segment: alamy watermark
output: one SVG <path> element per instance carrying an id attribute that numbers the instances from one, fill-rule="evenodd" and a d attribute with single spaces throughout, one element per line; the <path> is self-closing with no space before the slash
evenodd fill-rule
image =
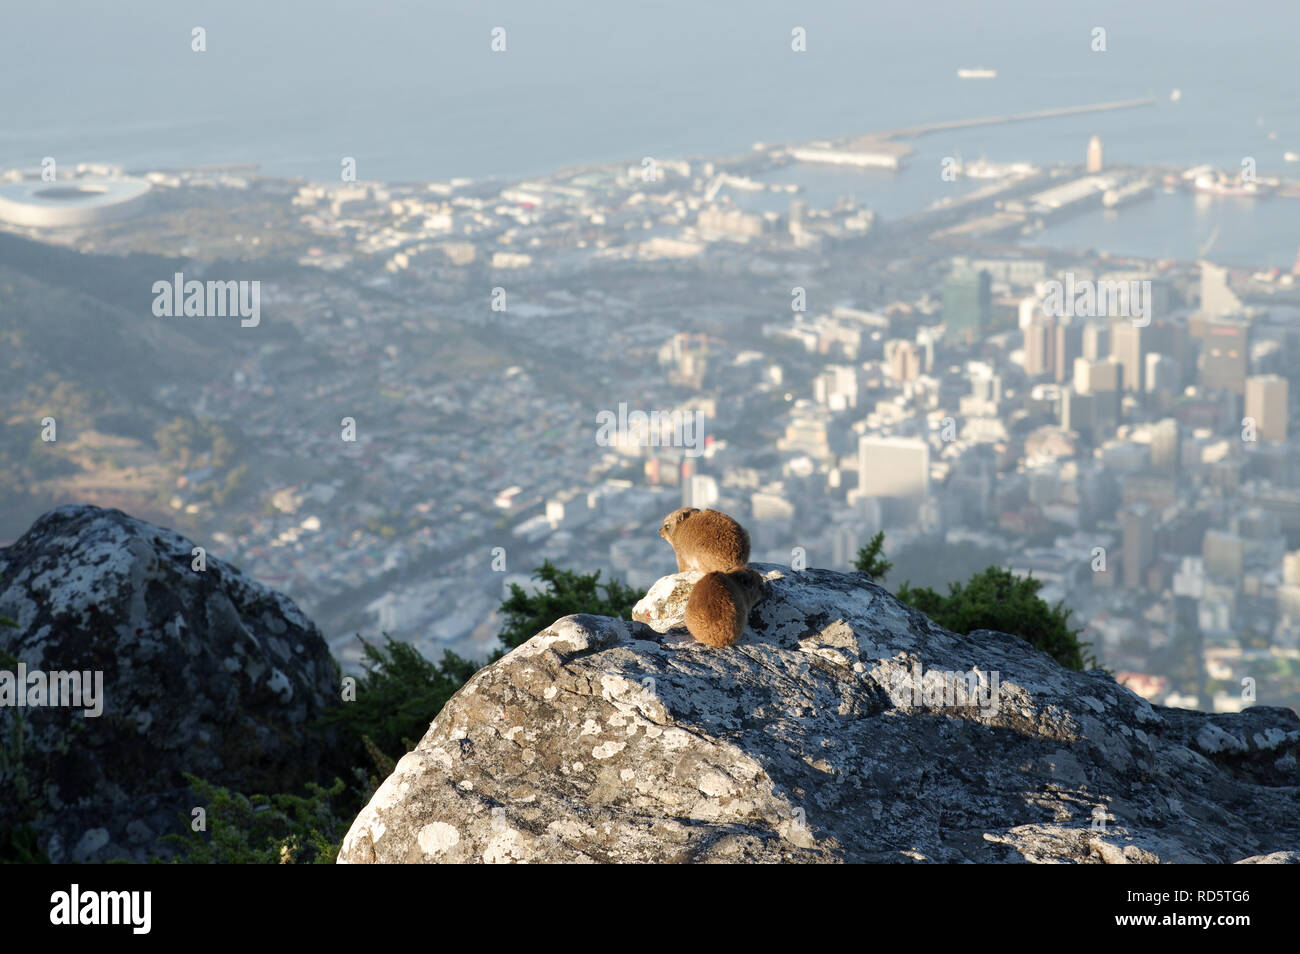
<path id="1" fill-rule="evenodd" d="M 1091 317 L 1133 317 L 1135 326 L 1144 327 L 1150 323 L 1151 315 L 1152 284 L 1150 280 L 1127 280 L 1111 281 L 1075 280 L 1073 272 L 1066 272 L 1064 283 L 1054 280 L 1044 282 L 1045 290 L 1041 306 L 1046 316 L 1058 318 Z"/>
<path id="2" fill-rule="evenodd" d="M 620 402 L 617 411 L 601 410 L 596 413 L 596 445 L 607 447 L 623 445 L 683 447 L 685 457 L 699 457 L 704 453 L 704 411 L 675 409 L 670 412 L 655 410 L 648 412 L 637 410 L 629 412 L 626 402 Z"/>
<path id="3" fill-rule="evenodd" d="M 147 890 L 116 891 L 100 890 L 82 890 L 78 883 L 72 883 L 68 891 L 57 891 L 51 894 L 50 924 L 58 926 L 129 926 L 136 935 L 150 933 L 152 892 Z"/>
<path id="4" fill-rule="evenodd" d="M 175 273 L 171 282 L 161 280 L 154 283 L 151 289 L 155 295 L 152 310 L 156 317 L 241 317 L 241 327 L 256 327 L 260 322 L 260 281 L 202 281 L 194 280 L 186 281 L 182 273 Z"/>
<path id="5" fill-rule="evenodd" d="M 989 718 L 998 712 L 1000 691 L 1000 673 L 996 671 L 982 672 L 974 668 L 968 671 L 923 670 L 919 661 L 914 661 L 910 670 L 894 670 L 887 678 L 887 690 L 895 706 L 960 707 L 977 706 L 984 717 Z"/>
<path id="6" fill-rule="evenodd" d="M 55 671 L 47 673 L 40 670 L 29 670 L 25 663 L 19 662 L 16 671 L 0 670 L 0 707 L 58 707 L 81 708 L 86 719 L 99 717 L 103 711 L 103 671 Z"/>

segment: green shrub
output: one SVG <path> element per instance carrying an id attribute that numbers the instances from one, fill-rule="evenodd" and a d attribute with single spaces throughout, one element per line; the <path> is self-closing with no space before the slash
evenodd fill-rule
<path id="1" fill-rule="evenodd" d="M 322 719 L 322 724 L 340 727 L 354 764 L 376 763 L 375 750 L 394 762 L 414 747 L 443 706 L 480 667 L 479 663 L 445 650 L 440 664 L 428 660 L 411 644 L 395 640 L 385 634 L 385 644 L 378 647 L 362 638 L 364 674 L 357 680 L 355 701 L 340 703 Z"/>
<path id="2" fill-rule="evenodd" d="M 246 796 L 188 774 L 184 775 L 206 813 L 206 830 L 164 836 L 161 841 L 178 849 L 171 863 L 214 864 L 332 864 L 356 811 L 352 808 L 357 793 L 349 793 L 342 779 L 336 778 L 329 788 L 308 782 L 306 796 L 283 794 Z M 190 828 L 193 819 L 182 815 L 186 828 Z"/>
<path id="3" fill-rule="evenodd" d="M 511 584 L 511 595 L 502 602 L 500 609 L 505 618 L 505 625 L 499 637 L 506 648 L 514 649 L 562 617 L 579 613 L 631 619 L 631 611 L 641 594 L 617 579 L 599 584 L 600 571 L 585 574 L 559 569 L 547 560 L 532 576 L 548 584 L 547 588 L 531 596 L 516 584 Z"/>
<path id="4" fill-rule="evenodd" d="M 12 826 L 0 825 L 0 864 L 48 864 L 49 860 L 39 848 L 37 830 L 31 826 L 26 824 Z"/>
<path id="5" fill-rule="evenodd" d="M 859 549 L 855 562 L 855 568 L 860 572 L 868 574 L 874 582 L 882 582 L 894 564 L 883 558 L 882 553 L 885 534 L 881 531 L 876 533 L 867 545 Z"/>
<path id="6" fill-rule="evenodd" d="M 896 594 L 899 600 L 919 610 L 943 627 L 957 633 L 965 634 L 977 629 L 988 629 L 1020 636 L 1032 645 L 1050 654 L 1061 665 L 1074 670 L 1082 670 L 1096 666 L 1096 659 L 1077 638 L 1079 630 L 1069 628 L 1070 610 L 1063 607 L 1063 601 L 1051 606 L 1036 595 L 1043 583 L 1030 577 L 1020 579 L 1005 568 L 991 566 L 973 576 L 966 584 L 951 583 L 946 597 L 929 588 L 912 588 L 905 581 Z"/>

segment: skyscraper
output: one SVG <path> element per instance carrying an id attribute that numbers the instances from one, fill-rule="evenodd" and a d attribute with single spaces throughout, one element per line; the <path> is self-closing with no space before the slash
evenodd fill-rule
<path id="1" fill-rule="evenodd" d="M 1120 365 L 1115 360 L 1091 361 L 1085 358 L 1075 360 L 1074 389 L 1081 394 L 1091 395 L 1091 418 L 1094 431 L 1093 438 L 1097 440 L 1113 431 L 1118 424 L 1121 406 L 1120 377 Z"/>
<path id="2" fill-rule="evenodd" d="M 1121 375 L 1120 365 L 1112 359 L 1090 360 L 1086 358 L 1078 358 L 1074 363 L 1074 386 L 1077 391 L 1086 394 L 1102 391 L 1119 391 Z"/>
<path id="3" fill-rule="evenodd" d="M 1102 170 L 1103 160 L 1103 146 L 1101 138 L 1094 134 L 1090 139 L 1088 144 L 1086 158 L 1086 171 L 1089 173 L 1097 173 Z"/>
<path id="4" fill-rule="evenodd" d="M 859 439 L 859 486 L 861 493 L 869 497 L 884 498 L 921 498 L 929 495 L 929 446 L 927 442 L 916 438 L 864 435 Z"/>
<path id="5" fill-rule="evenodd" d="M 854 527 L 842 524 L 838 524 L 831 529 L 832 566 L 837 568 L 852 567 L 862 543 L 860 536 Z"/>
<path id="6" fill-rule="evenodd" d="M 1143 589 L 1145 571 L 1155 557 L 1155 515 L 1151 507 L 1143 502 L 1128 505 L 1121 513 L 1121 520 L 1123 540 L 1123 577 L 1125 587 L 1132 589 Z"/>
<path id="7" fill-rule="evenodd" d="M 1165 418 L 1152 426 L 1151 451 L 1151 459 L 1152 469 L 1168 473 L 1177 470 L 1180 454 L 1180 441 L 1178 423 L 1175 418 Z"/>
<path id="8" fill-rule="evenodd" d="M 1240 582 L 1244 569 L 1244 542 L 1238 534 L 1209 529 L 1204 534 L 1202 552 L 1206 572 L 1216 578 Z"/>
<path id="9" fill-rule="evenodd" d="M 1121 390 L 1128 392 L 1139 392 L 1143 391 L 1144 370 L 1143 365 L 1144 327 L 1138 325 L 1130 318 L 1117 318 L 1112 321 L 1111 330 L 1112 353 L 1122 369 L 1121 378 Z"/>
<path id="10" fill-rule="evenodd" d="M 1055 339 L 1055 358 L 1053 364 L 1055 380 L 1059 383 L 1064 383 L 1072 377 L 1075 358 L 1082 356 L 1082 348 L 1084 323 L 1077 319 L 1063 319 L 1057 323 Z"/>
<path id="11" fill-rule="evenodd" d="M 884 351 L 885 363 L 891 377 L 898 382 L 907 382 L 915 380 L 921 372 L 921 354 L 913 342 L 906 339 L 891 339 L 885 342 Z"/>
<path id="12" fill-rule="evenodd" d="M 1024 329 L 1024 365 L 1026 374 L 1031 377 L 1036 377 L 1054 372 L 1056 353 L 1056 338 L 1058 323 L 1056 318 L 1039 313 L 1034 313 Z"/>
<path id="13" fill-rule="evenodd" d="M 942 294 L 944 322 L 950 335 L 968 346 L 981 339 L 990 325 L 992 305 L 991 292 L 991 277 L 988 271 L 954 270 L 943 283 Z"/>
<path id="14" fill-rule="evenodd" d="M 807 213 L 807 203 L 803 200 L 793 200 L 790 204 L 788 216 L 788 230 L 789 234 L 797 236 L 803 232 L 804 224 Z"/>
<path id="15" fill-rule="evenodd" d="M 1199 383 L 1205 388 L 1215 390 L 1226 390 L 1240 395 L 1244 392 L 1248 363 L 1249 326 L 1243 323 L 1222 321 L 1211 321 L 1205 329 L 1200 366 Z"/>
<path id="16" fill-rule="evenodd" d="M 1257 375 L 1247 378 L 1245 396 L 1245 416 L 1254 420 L 1257 438 L 1262 441 L 1275 442 L 1286 442 L 1288 429 L 1288 380 L 1277 375 Z"/>
<path id="17" fill-rule="evenodd" d="M 1104 323 L 1097 321 L 1087 321 L 1084 326 L 1082 344 L 1082 356 L 1091 361 L 1098 361 L 1107 358 L 1110 354 L 1110 336 L 1108 327 Z"/>
<path id="18" fill-rule="evenodd" d="M 1145 354 L 1145 391 L 1150 392 L 1158 392 L 1171 393 L 1177 390 L 1178 380 L 1178 364 L 1173 358 L 1153 352 Z"/>
<path id="19" fill-rule="evenodd" d="M 1066 430 L 1073 431 L 1091 440 L 1093 435 L 1093 395 L 1081 393 L 1071 386 L 1066 388 L 1062 393 L 1060 408 L 1060 424 Z"/>

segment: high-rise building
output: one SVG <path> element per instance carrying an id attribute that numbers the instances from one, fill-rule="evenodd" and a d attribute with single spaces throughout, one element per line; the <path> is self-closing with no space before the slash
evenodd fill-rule
<path id="1" fill-rule="evenodd" d="M 1098 361 L 1107 358 L 1110 354 L 1110 336 L 1109 329 L 1103 322 L 1095 321 L 1089 321 L 1084 324 L 1082 347 L 1082 356 L 1091 361 Z"/>
<path id="2" fill-rule="evenodd" d="M 929 326 L 923 326 L 917 329 L 917 346 L 920 356 L 920 374 L 930 374 L 935 367 L 935 339 L 940 336 L 936 329 Z"/>
<path id="3" fill-rule="evenodd" d="M 1018 306 L 1018 326 L 1022 332 L 1027 328 L 1035 315 L 1043 313 L 1042 302 L 1038 297 L 1028 296 L 1021 299 Z"/>
<path id="4" fill-rule="evenodd" d="M 1215 530 L 1207 530 L 1203 540 L 1202 555 L 1207 573 L 1217 578 L 1234 582 L 1240 582 L 1244 571 L 1244 542 L 1238 534 Z"/>
<path id="5" fill-rule="evenodd" d="M 1073 387 L 1068 387 L 1062 391 L 1060 407 L 1060 422 L 1063 429 L 1076 432 L 1091 439 L 1093 434 L 1093 395 L 1080 393 Z"/>
<path id="6" fill-rule="evenodd" d="M 807 203 L 803 200 L 793 200 L 790 204 L 788 216 L 788 230 L 791 235 L 798 235 L 803 231 L 804 223 L 807 213 Z"/>
<path id="7" fill-rule="evenodd" d="M 1257 375 L 1247 378 L 1245 396 L 1245 416 L 1254 420 L 1257 438 L 1262 441 L 1282 443 L 1286 441 L 1288 430 L 1288 380 L 1278 375 Z"/>
<path id="8" fill-rule="evenodd" d="M 1143 365 L 1144 327 L 1137 325 L 1131 318 L 1115 318 L 1111 326 L 1112 354 L 1122 367 L 1121 382 L 1121 390 L 1128 392 L 1141 392 L 1143 388 L 1144 370 Z"/>
<path id="9" fill-rule="evenodd" d="M 933 327 L 923 326 L 917 329 L 915 341 L 918 347 L 921 360 L 921 371 L 925 374 L 931 373 L 934 365 L 935 349 L 935 341 L 938 333 Z"/>
<path id="10" fill-rule="evenodd" d="M 1149 505 L 1144 503 L 1136 503 L 1125 507 L 1121 514 L 1123 549 L 1123 577 L 1125 587 L 1132 589 L 1144 589 L 1144 573 L 1155 557 L 1155 513 Z"/>
<path id="11" fill-rule="evenodd" d="M 1057 319 L 1040 313 L 1034 313 L 1023 331 L 1024 343 L 1024 365 L 1026 374 L 1030 377 L 1036 377 L 1052 373 L 1055 367 L 1056 347 Z"/>
<path id="12" fill-rule="evenodd" d="M 1144 347 L 1147 354 L 1156 353 L 1169 357 L 1175 362 L 1177 379 L 1174 386 L 1176 390 L 1182 387 L 1190 353 L 1189 329 L 1186 323 L 1166 318 L 1154 319 L 1144 335 Z"/>
<path id="13" fill-rule="evenodd" d="M 716 479 L 710 475 L 694 474 L 687 479 L 683 485 L 682 506 L 704 509 L 716 504 L 719 498 L 719 489 Z"/>
<path id="14" fill-rule="evenodd" d="M 687 387 L 700 388 L 708 367 L 708 340 L 706 334 L 681 332 L 676 334 L 660 348 L 658 355 L 659 364 L 668 368 L 668 376 L 671 383 Z"/>
<path id="15" fill-rule="evenodd" d="M 858 386 L 856 368 L 848 365 L 830 365 L 823 372 L 813 379 L 813 395 L 816 402 L 829 408 L 833 411 L 838 411 L 856 407 L 858 398 Z"/>
<path id="16" fill-rule="evenodd" d="M 1121 410 L 1120 365 L 1114 360 L 1091 361 L 1085 357 L 1075 360 L 1074 390 L 1086 395 L 1091 395 L 1091 416 L 1094 441 L 1110 434 L 1118 424 Z"/>
<path id="17" fill-rule="evenodd" d="M 1203 261 L 1200 265 L 1201 271 L 1201 312 L 1213 316 L 1226 316 L 1240 314 L 1244 309 L 1244 305 L 1228 284 L 1227 269 Z"/>
<path id="18" fill-rule="evenodd" d="M 832 566 L 838 569 L 854 566 L 858 551 L 862 545 L 860 536 L 855 527 L 843 524 L 837 524 L 831 529 Z"/>
<path id="19" fill-rule="evenodd" d="M 1097 173 L 1101 172 L 1103 164 L 1103 146 L 1101 138 L 1094 134 L 1090 139 L 1088 144 L 1086 158 L 1086 171 L 1089 173 Z"/>
<path id="20" fill-rule="evenodd" d="M 1300 550 L 1284 552 L 1283 561 L 1283 581 L 1288 584 L 1300 586 Z"/>
<path id="21" fill-rule="evenodd" d="M 1230 391 L 1239 395 L 1244 392 L 1248 366 L 1249 338 L 1249 325 L 1240 322 L 1210 321 L 1205 328 L 1200 365 L 1199 383 L 1207 389 Z"/>
<path id="22" fill-rule="evenodd" d="M 1154 470 L 1166 472 L 1172 472 L 1177 469 L 1180 455 L 1180 440 L 1178 422 L 1173 418 L 1165 418 L 1152 426 L 1151 452 L 1151 463 Z"/>
<path id="23" fill-rule="evenodd" d="M 1121 369 L 1119 363 L 1110 359 L 1092 360 L 1085 357 L 1076 359 L 1074 363 L 1074 386 L 1077 391 L 1086 394 L 1102 391 L 1118 391 L 1120 387 Z"/>
<path id="24" fill-rule="evenodd" d="M 1055 355 L 1053 366 L 1055 380 L 1059 383 L 1064 383 L 1072 377 L 1075 359 L 1082 355 L 1084 324 L 1081 320 L 1066 318 L 1057 323 L 1055 342 Z"/>
<path id="25" fill-rule="evenodd" d="M 971 396 L 979 401 L 997 405 L 1002 401 L 1002 377 L 994 371 L 990 364 L 983 362 L 971 362 L 969 366 L 971 389 Z"/>
<path id="26" fill-rule="evenodd" d="M 962 344 L 969 345 L 981 340 L 990 325 L 992 312 L 991 277 L 987 270 L 971 271 L 955 270 L 944 282 L 942 288 L 942 301 L 944 322 L 951 337 Z"/>
<path id="27" fill-rule="evenodd" d="M 875 498 L 923 498 L 929 495 L 929 444 L 921 439 L 890 436 L 863 435 L 859 440 L 859 489 L 863 495 Z"/>
<path id="28" fill-rule="evenodd" d="M 1177 362 L 1169 356 L 1152 352 L 1145 354 L 1145 388 L 1146 392 L 1167 393 L 1172 393 L 1178 390 L 1179 377 L 1178 373 L 1179 367 Z"/>
<path id="29" fill-rule="evenodd" d="M 921 372 L 921 356 L 918 348 L 912 341 L 905 339 L 891 339 L 885 342 L 884 353 L 886 367 L 892 379 L 904 383 L 915 380 Z"/>

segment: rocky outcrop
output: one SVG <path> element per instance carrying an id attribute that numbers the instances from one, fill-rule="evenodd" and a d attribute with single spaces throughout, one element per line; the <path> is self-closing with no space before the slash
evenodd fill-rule
<path id="1" fill-rule="evenodd" d="M 670 861 L 1043 862 L 1279 862 L 1293 860 L 1300 845 L 1300 719 L 1289 710 L 1263 707 L 1221 715 L 1154 707 L 1101 672 L 1069 672 L 1019 638 L 989 631 L 953 635 L 860 576 L 760 565 L 768 588 L 741 643 L 721 650 L 700 646 L 679 628 L 694 573 L 665 577 L 638 604 L 635 622 L 588 616 L 565 617 L 477 675 L 451 700 L 354 822 L 339 854 L 339 862 L 659 862 Z"/>
<path id="2" fill-rule="evenodd" d="M 182 777 L 184 771 L 243 792 L 289 792 L 318 777 L 332 738 L 308 728 L 337 695 L 338 671 L 319 632 L 291 600 L 251 580 L 221 560 L 206 555 L 206 568 L 196 570 L 192 542 L 171 531 L 136 520 L 118 511 L 72 505 L 44 514 L 17 543 L 0 551 L 0 614 L 17 621 L 17 628 L 0 628 L 0 670 L 83 673 L 87 688 L 102 674 L 102 714 L 87 716 L 84 706 L 0 707 L 0 825 L 30 824 L 38 831 L 41 849 L 54 861 L 144 860 L 159 852 L 158 835 L 183 829 L 177 817 L 188 817 L 195 802 Z"/>

